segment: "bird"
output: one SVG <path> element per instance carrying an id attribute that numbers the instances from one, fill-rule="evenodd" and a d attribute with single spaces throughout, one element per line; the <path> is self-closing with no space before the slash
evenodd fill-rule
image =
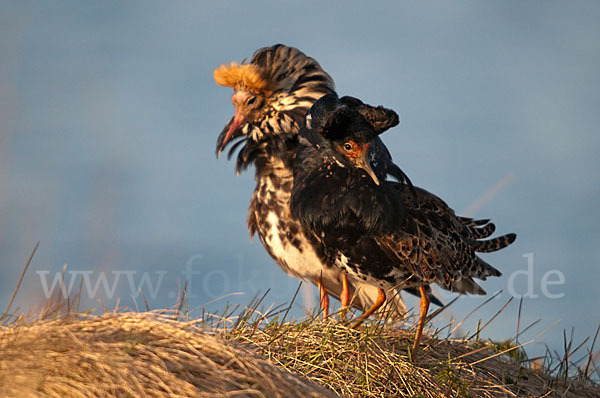
<path id="1" fill-rule="evenodd" d="M 220 85 L 233 88 L 232 102 L 235 108 L 235 114 L 227 123 L 217 139 L 217 157 L 229 144 L 228 160 L 237 152 L 236 171 L 238 175 L 250 166 L 254 165 L 256 185 L 250 202 L 247 223 L 251 238 L 257 233 L 266 250 L 278 265 L 289 275 L 314 283 L 319 287 L 320 305 L 326 318 L 329 305 L 328 294 L 340 299 L 342 307 L 353 306 L 359 309 L 370 308 L 377 301 L 379 294 L 378 288 L 346 274 L 327 262 L 322 245 L 308 233 L 297 219 L 290 213 L 290 198 L 293 182 L 293 167 L 298 141 L 298 132 L 303 124 L 306 113 L 315 102 L 324 95 L 335 93 L 335 86 L 332 78 L 315 59 L 308 56 L 296 48 L 278 44 L 257 50 L 251 58 L 240 63 L 224 64 L 214 70 L 214 81 Z M 379 139 L 375 138 L 369 152 L 370 163 L 377 175 L 383 178 L 387 175 L 393 176 L 401 184 L 410 185 L 410 180 L 392 160 L 390 153 Z M 399 318 L 407 312 L 399 292 L 391 292 L 390 307 Z M 432 295 L 432 301 L 441 306 L 441 301 Z M 417 290 L 409 288 L 409 293 L 418 294 Z"/>
<path id="2" fill-rule="evenodd" d="M 495 225 L 488 220 L 477 220 L 459 216 L 439 197 L 417 186 L 408 189 L 397 182 L 380 178 L 369 164 L 368 155 L 372 140 L 388 129 L 398 124 L 398 116 L 393 110 L 369 105 L 353 97 L 339 97 L 335 94 L 328 94 L 317 101 L 307 113 L 305 123 L 299 133 L 290 208 L 292 213 L 313 236 L 322 243 L 329 262 L 356 279 L 379 287 L 379 298 L 373 306 L 385 303 L 385 290 L 398 285 L 414 287 L 421 292 L 420 313 L 413 349 L 415 354 L 419 346 L 430 302 L 428 292 L 430 285 L 435 284 L 446 290 L 463 294 L 485 295 L 485 291 L 473 279 L 485 280 L 489 276 L 500 276 L 501 272 L 480 258 L 476 253 L 498 251 L 516 240 L 516 234 L 512 233 L 485 240 L 495 232 Z M 377 310 L 373 307 L 366 312 Z"/>

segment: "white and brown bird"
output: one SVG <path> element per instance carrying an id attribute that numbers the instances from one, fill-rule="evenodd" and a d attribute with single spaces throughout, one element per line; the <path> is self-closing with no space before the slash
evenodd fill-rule
<path id="1" fill-rule="evenodd" d="M 340 299 L 343 306 L 351 305 L 360 309 L 370 308 L 377 302 L 379 295 L 378 286 L 346 275 L 338 268 L 329 263 L 320 242 L 311 235 L 290 212 L 290 198 L 293 181 L 293 166 L 298 143 L 297 136 L 309 108 L 321 97 L 335 92 L 333 80 L 316 61 L 295 48 L 282 45 L 275 45 L 257 50 L 250 60 L 237 64 L 223 65 L 214 71 L 214 78 L 217 84 L 234 88 L 232 100 L 236 112 L 218 137 L 217 148 L 218 156 L 230 143 L 229 158 L 239 150 L 235 169 L 239 173 L 252 164 L 255 168 L 256 187 L 249 206 L 248 228 L 252 237 L 256 232 L 269 254 L 288 274 L 318 284 L 321 296 L 321 306 L 326 314 L 328 307 L 327 293 Z M 407 177 L 393 162 L 387 149 L 379 139 L 375 138 L 369 152 L 370 164 L 381 179 L 389 174 L 405 185 L 410 184 Z M 403 315 L 407 310 L 398 292 L 394 289 L 388 293 L 390 307 L 396 315 Z M 432 296 L 433 302 L 441 306 L 439 300 Z M 410 293 L 419 293 L 413 288 Z"/>
<path id="2" fill-rule="evenodd" d="M 421 188 L 407 189 L 399 183 L 380 178 L 367 161 L 373 138 L 399 123 L 397 114 L 390 109 L 369 106 L 354 98 L 329 94 L 317 101 L 306 116 L 306 123 L 300 132 L 294 172 L 294 183 L 291 199 L 292 216 L 299 220 L 307 231 L 321 243 L 328 262 L 354 278 L 379 287 L 380 298 L 370 311 L 376 310 L 385 300 L 385 291 L 399 285 L 417 288 L 421 293 L 421 310 L 414 347 L 418 348 L 429 304 L 428 287 L 435 283 L 444 289 L 463 294 L 486 294 L 474 279 L 484 280 L 489 276 L 500 276 L 501 272 L 480 258 L 476 253 L 497 251 L 513 243 L 517 235 L 509 234 L 485 240 L 494 232 L 495 226 L 487 220 L 475 220 L 456 216 L 455 212 L 438 197 Z"/>

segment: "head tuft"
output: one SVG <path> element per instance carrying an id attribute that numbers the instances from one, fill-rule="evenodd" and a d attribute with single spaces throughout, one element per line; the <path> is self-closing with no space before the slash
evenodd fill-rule
<path id="1" fill-rule="evenodd" d="M 215 82 L 220 85 L 234 88 L 236 90 L 241 89 L 256 93 L 260 93 L 265 94 L 270 92 L 269 85 L 267 81 L 263 77 L 256 66 L 252 64 L 245 64 L 241 65 L 233 62 L 228 66 L 224 64 L 217 68 L 215 70 L 213 74 Z"/>
<path id="2" fill-rule="evenodd" d="M 356 98 L 347 96 L 340 98 L 335 94 L 331 94 L 323 97 L 316 102 L 310 110 L 308 114 L 311 120 L 311 125 L 319 131 L 322 135 L 331 140 L 337 140 L 351 137 L 366 142 L 370 141 L 388 129 L 398 124 L 398 114 L 392 110 L 380 106 L 376 107 L 366 104 Z"/>

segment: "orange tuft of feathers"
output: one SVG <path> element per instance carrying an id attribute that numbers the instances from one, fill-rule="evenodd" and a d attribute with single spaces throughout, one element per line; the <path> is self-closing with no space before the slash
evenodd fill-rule
<path id="1" fill-rule="evenodd" d="M 257 68 L 251 64 L 247 64 L 241 65 L 233 62 L 228 66 L 224 64 L 214 70 L 213 76 L 216 83 L 220 85 L 234 88 L 236 90 L 241 89 L 250 91 L 256 93 L 267 93 L 270 91 L 266 80 L 261 75 Z"/>

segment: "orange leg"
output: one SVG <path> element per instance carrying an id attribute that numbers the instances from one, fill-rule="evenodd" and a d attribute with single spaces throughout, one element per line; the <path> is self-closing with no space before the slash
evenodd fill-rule
<path id="1" fill-rule="evenodd" d="M 349 307 L 350 301 L 350 296 L 348 284 L 347 276 L 344 272 L 342 275 L 342 291 L 340 297 L 341 304 L 342 308 L 340 313 L 340 317 L 342 320 L 346 320 L 347 308 Z"/>
<path id="2" fill-rule="evenodd" d="M 322 283 L 322 279 L 319 275 L 318 281 L 318 285 L 320 297 L 320 306 L 322 310 L 322 315 L 324 320 L 328 318 L 329 299 L 328 295 Z"/>
<path id="3" fill-rule="evenodd" d="M 420 315 L 416 333 L 415 340 L 413 346 L 412 353 L 413 359 L 416 358 L 417 351 L 420 346 L 420 342 L 427 315 L 428 309 L 430 304 L 430 300 L 425 288 L 422 284 L 419 289 L 421 295 L 420 308 Z"/>
<path id="4" fill-rule="evenodd" d="M 372 314 L 380 308 L 384 303 L 386 299 L 385 291 L 379 287 L 378 292 L 378 296 L 375 303 L 368 310 L 363 313 L 351 327 L 353 329 L 357 328 L 361 324 Z"/>

